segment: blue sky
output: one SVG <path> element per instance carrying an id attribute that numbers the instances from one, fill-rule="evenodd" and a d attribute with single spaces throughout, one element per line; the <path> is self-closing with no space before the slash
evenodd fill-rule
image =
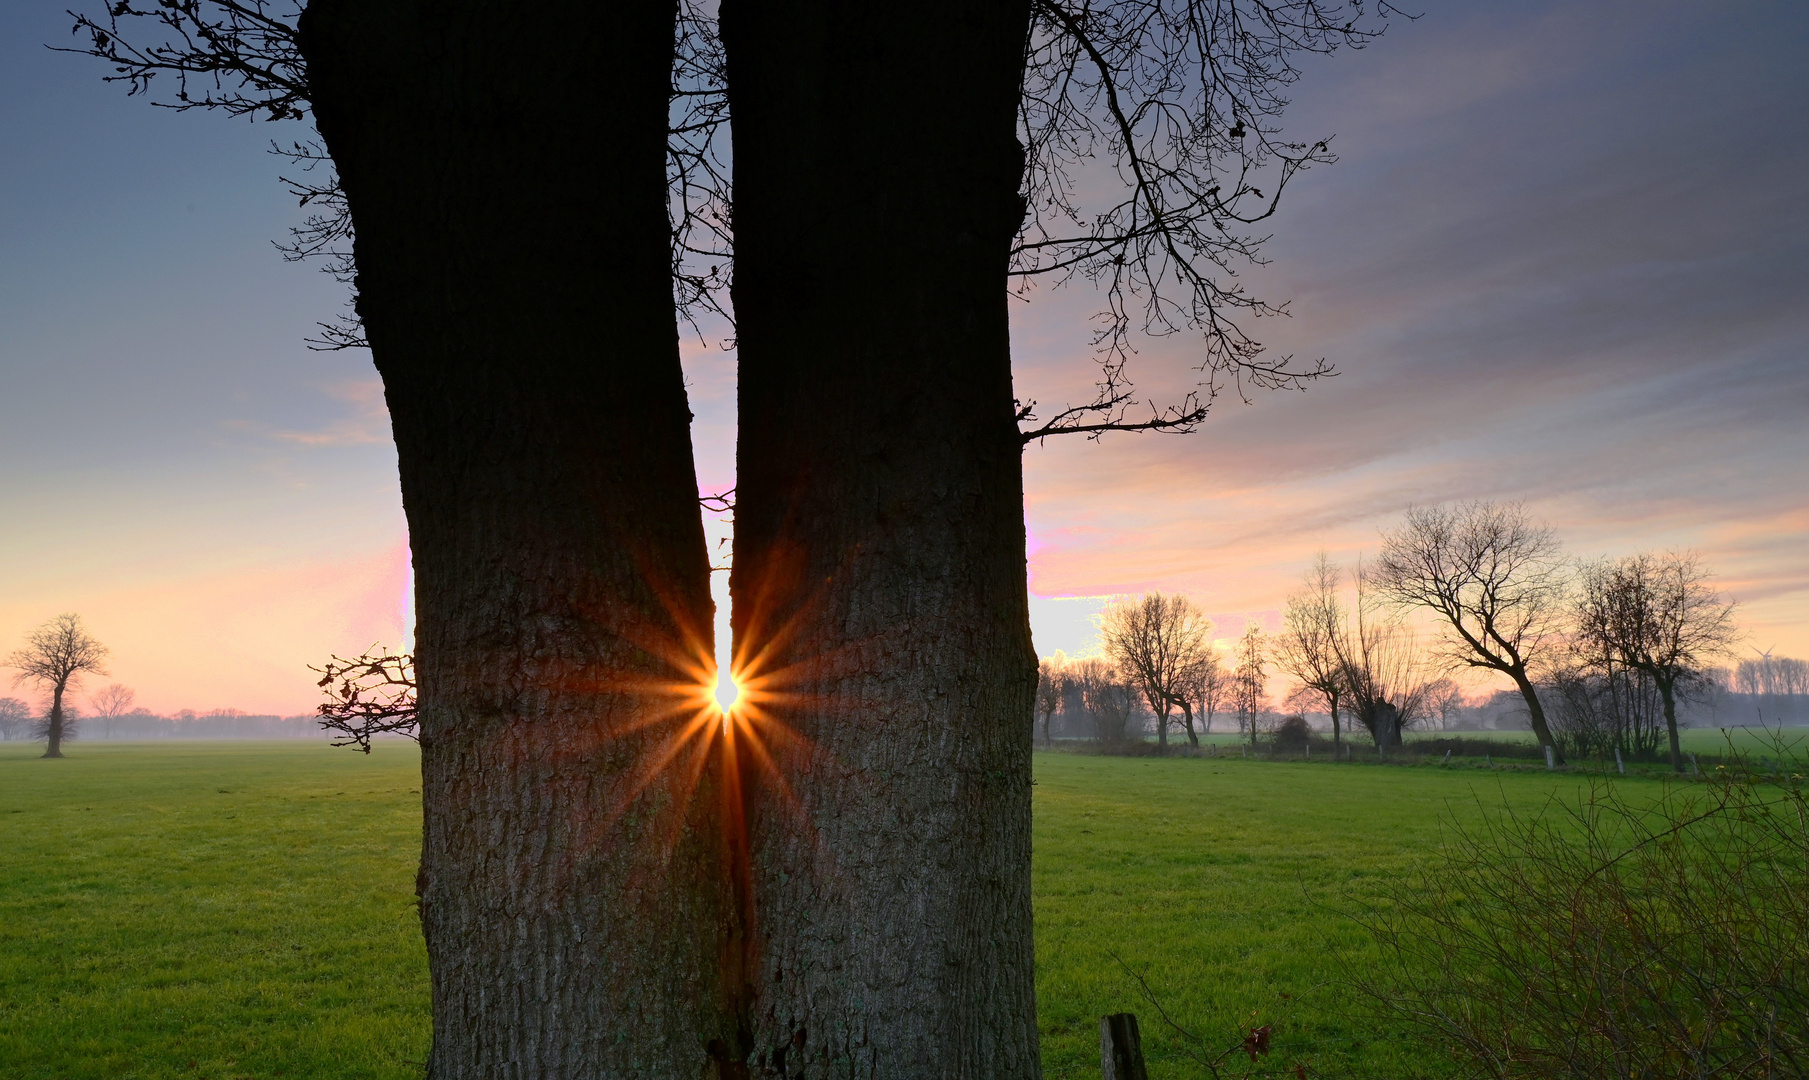
<path id="1" fill-rule="evenodd" d="M 1222 402 L 1198 435 L 1054 442 L 1026 453 L 1031 587 L 1033 602 L 1039 650 L 1085 651 L 1098 596 L 1158 588 L 1192 592 L 1233 637 L 1246 619 L 1270 620 L 1316 548 L 1351 561 L 1410 503 L 1470 497 L 1525 499 L 1583 556 L 1695 545 L 1744 605 L 1755 643 L 1809 655 L 1809 209 L 1809 83 L 1800 73 L 1809 9 L 1794 3 L 1444 3 L 1365 50 L 1308 63 L 1285 123 L 1309 140 L 1332 134 L 1341 163 L 1302 175 L 1275 221 L 1269 266 L 1245 274 L 1258 295 L 1291 301 L 1292 318 L 1259 323 L 1256 335 L 1283 352 L 1331 359 L 1344 374 L 1309 391 Z M 299 216 L 264 148 L 283 126 L 164 111 L 102 83 L 99 64 L 42 48 L 67 39 L 67 17 L 51 6 L 7 2 L 0 10 L 0 507 L 0 636 L 10 640 L 57 611 L 80 610 L 115 650 L 114 677 L 138 687 L 151 707 L 301 712 L 314 702 L 307 662 L 403 635 L 407 597 L 405 533 L 380 391 L 365 355 L 310 352 L 301 341 L 344 302 L 343 288 L 310 268 L 284 264 L 270 245 Z M 1092 376 L 1085 324 L 1098 298 L 1077 289 L 1042 291 L 1012 311 L 1019 393 L 1048 401 L 1085 395 Z M 733 484 L 733 355 L 688 344 L 701 488 Z M 1143 343 L 1132 372 L 1152 395 L 1186 389 L 1191 343 L 1169 339 Z M 859 333 L 859 312 L 822 333 Z"/>

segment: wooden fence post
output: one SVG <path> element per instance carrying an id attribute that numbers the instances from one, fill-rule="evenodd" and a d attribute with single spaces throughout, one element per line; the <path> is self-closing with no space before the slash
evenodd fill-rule
<path id="1" fill-rule="evenodd" d="M 1621 775 L 1625 776 L 1625 768 L 1620 749 L 1617 745 L 1614 749 L 1616 762 L 1618 771 Z"/>
<path id="2" fill-rule="evenodd" d="M 1121 1013 L 1102 1017 L 1100 1029 L 1103 1080 L 1149 1080 L 1141 1046 L 1137 1020 L 1135 1014 Z"/>

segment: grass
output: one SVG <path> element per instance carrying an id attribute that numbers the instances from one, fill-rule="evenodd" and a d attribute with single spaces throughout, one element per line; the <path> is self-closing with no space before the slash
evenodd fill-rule
<path id="1" fill-rule="evenodd" d="M 382 745 L 373 756 L 297 743 L 73 743 L 64 761 L 39 761 L 40 747 L 0 743 L 0 1076 L 10 1080 L 182 1077 L 420 1077 L 428 1039 L 427 970 L 411 896 L 419 842 L 418 759 L 410 745 Z M 1145 976 L 1175 1019 L 1222 1047 L 1254 1023 L 1274 1023 L 1275 1051 L 1258 1073 L 1404 1078 L 1431 1064 L 1391 1032 L 1368 1028 L 1338 976 L 1376 956 L 1365 935 L 1341 914 L 1378 903 L 1390 882 L 1436 847 L 1444 815 L 1474 816 L 1482 804 L 1530 808 L 1583 782 L 1576 775 L 1429 766 L 1382 768 L 1218 758 L 1150 759 L 1038 753 L 1035 809 L 1038 992 L 1045 1072 L 1052 1078 L 1098 1076 L 1098 1017 L 1112 1011 L 1138 1012 L 1156 1080 L 1200 1076 L 1112 954 Z"/>

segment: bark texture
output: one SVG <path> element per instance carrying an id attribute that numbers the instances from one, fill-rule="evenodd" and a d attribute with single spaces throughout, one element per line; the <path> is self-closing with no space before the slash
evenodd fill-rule
<path id="1" fill-rule="evenodd" d="M 425 833 L 418 895 L 432 973 L 434 1032 L 429 1078 L 698 1077 L 719 1066 L 732 1033 L 718 981 L 733 910 L 721 870 L 712 743 L 692 720 L 688 666 L 710 656 L 711 607 L 670 288 L 664 185 L 666 112 L 674 7 L 659 3 L 495 5 L 461 0 L 313 0 L 301 28 L 319 126 L 339 170 L 357 231 L 358 304 L 390 408 L 414 560 Z"/>
<path id="2" fill-rule="evenodd" d="M 63 701 L 67 684 L 59 683 L 53 686 L 51 707 L 46 727 L 47 746 L 44 758 L 62 758 L 61 746 L 64 738 L 65 720 Z"/>
<path id="3" fill-rule="evenodd" d="M 736 653 L 756 683 L 745 783 L 751 852 L 749 983 L 743 1005 L 755 1070 L 790 1077 L 1030 1078 L 1039 1075 L 1032 969 L 1029 800 L 1035 663 L 1027 622 L 1020 445 L 1013 414 L 1005 285 L 1009 243 L 1022 221 L 1022 154 L 1013 129 L 1028 11 L 1024 3 L 931 2 L 899 7 L 790 0 L 727 0 L 722 9 L 735 137 L 740 418 L 733 592 Z"/>

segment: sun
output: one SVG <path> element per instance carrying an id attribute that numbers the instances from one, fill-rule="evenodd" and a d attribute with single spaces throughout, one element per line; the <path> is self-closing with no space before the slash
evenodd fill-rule
<path id="1" fill-rule="evenodd" d="M 741 686 L 728 667 L 725 666 L 719 669 L 714 695 L 717 705 L 726 718 L 733 710 L 741 696 Z"/>

